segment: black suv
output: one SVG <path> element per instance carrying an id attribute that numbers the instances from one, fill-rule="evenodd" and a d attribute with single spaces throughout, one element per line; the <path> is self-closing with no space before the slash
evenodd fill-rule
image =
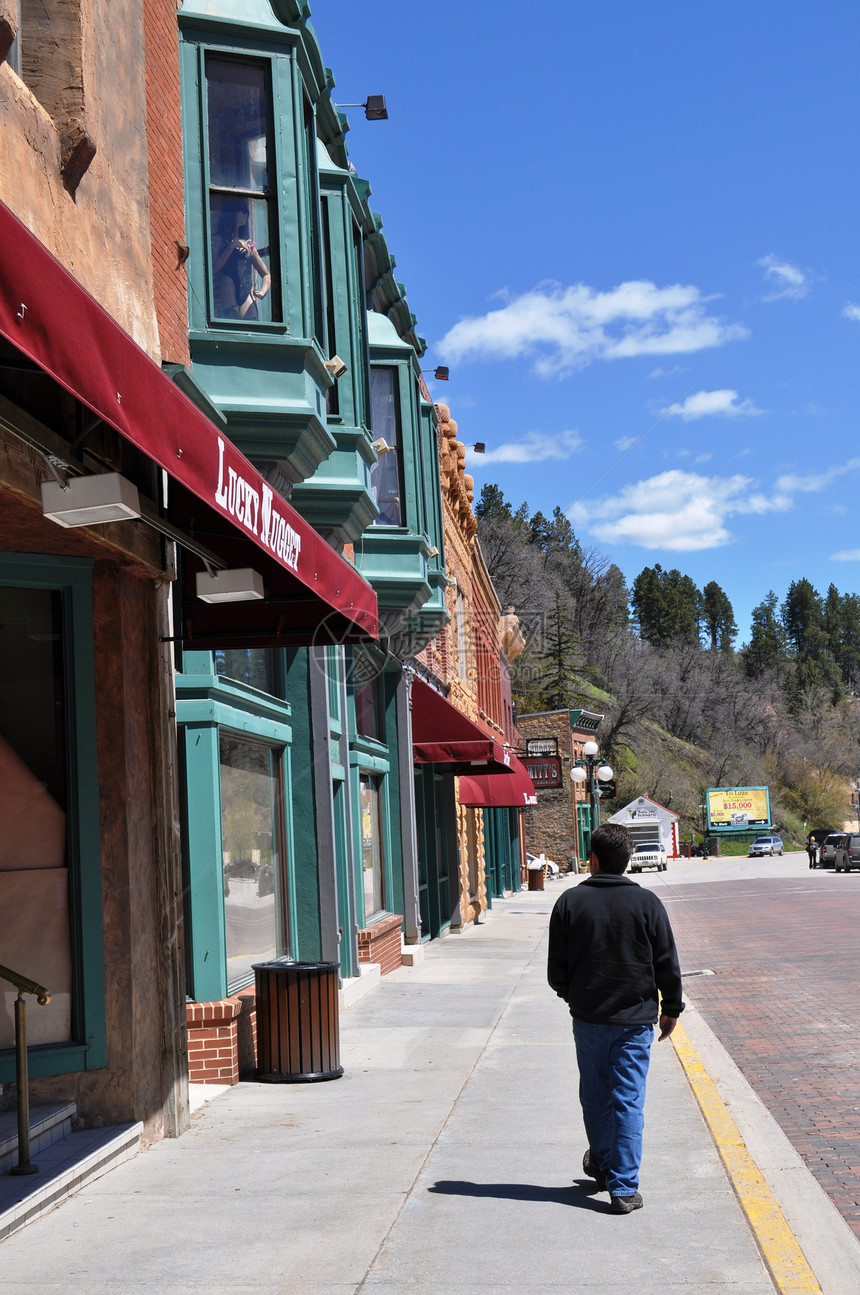
<path id="1" fill-rule="evenodd" d="M 841 836 L 835 847 L 834 865 L 836 872 L 843 871 L 850 872 L 853 868 L 860 869 L 860 833 L 849 833 Z"/>

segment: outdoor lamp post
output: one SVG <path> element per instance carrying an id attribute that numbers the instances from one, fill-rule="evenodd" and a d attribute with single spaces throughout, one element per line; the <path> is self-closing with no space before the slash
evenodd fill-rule
<path id="1" fill-rule="evenodd" d="M 576 784 L 586 783 L 590 802 L 592 833 L 599 824 L 599 793 L 596 780 L 607 780 L 613 778 L 613 770 L 609 765 L 599 763 L 598 744 L 594 741 L 587 741 L 583 746 L 581 759 L 571 768 L 570 775 L 572 781 Z"/>
<path id="2" fill-rule="evenodd" d="M 703 858 L 709 858 L 708 845 L 709 836 L 708 831 L 708 808 L 707 804 L 700 804 L 698 807 L 702 813 Z"/>

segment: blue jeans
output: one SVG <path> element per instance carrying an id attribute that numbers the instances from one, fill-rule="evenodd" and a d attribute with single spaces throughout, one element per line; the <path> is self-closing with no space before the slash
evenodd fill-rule
<path id="1" fill-rule="evenodd" d="M 573 1030 L 580 1076 L 579 1094 L 592 1162 L 607 1173 L 607 1188 L 612 1196 L 629 1196 L 638 1191 L 644 1121 L 643 1111 L 653 1029 L 652 1025 L 587 1024 L 574 1020 Z"/>

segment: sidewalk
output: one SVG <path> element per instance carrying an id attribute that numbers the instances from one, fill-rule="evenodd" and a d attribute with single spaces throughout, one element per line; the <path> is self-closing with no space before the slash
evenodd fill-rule
<path id="1" fill-rule="evenodd" d="M 546 923 L 562 882 L 541 893 L 524 893 L 497 904 L 489 922 L 431 944 L 421 965 L 393 973 L 342 1016 L 343 1079 L 315 1085 L 242 1084 L 203 1107 L 185 1137 L 156 1145 L 6 1242 L 0 1253 L 0 1295 L 156 1291 L 163 1295 L 342 1295 L 385 1290 L 395 1295 L 578 1291 L 650 1295 L 771 1295 L 775 1288 L 671 1042 L 654 1046 L 648 1093 L 642 1211 L 624 1218 L 609 1214 L 606 1195 L 593 1195 L 579 1168 L 585 1143 L 576 1096 L 576 1072 L 569 1016 L 545 983 Z M 693 1009 L 687 1029 L 778 1197 L 827 1295 L 860 1290 L 860 1247 L 810 1175 L 786 1152 L 764 1108 L 742 1115 L 756 1101 Z"/>

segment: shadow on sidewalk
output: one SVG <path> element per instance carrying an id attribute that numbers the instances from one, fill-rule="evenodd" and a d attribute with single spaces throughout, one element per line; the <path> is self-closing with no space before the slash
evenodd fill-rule
<path id="1" fill-rule="evenodd" d="M 596 1199 L 594 1185 L 590 1180 L 574 1181 L 569 1187 L 548 1187 L 525 1183 L 478 1183 L 465 1180 L 440 1180 L 427 1189 L 429 1193 L 525 1201 L 529 1202 L 556 1203 L 598 1212 L 609 1212 L 609 1202 Z"/>

